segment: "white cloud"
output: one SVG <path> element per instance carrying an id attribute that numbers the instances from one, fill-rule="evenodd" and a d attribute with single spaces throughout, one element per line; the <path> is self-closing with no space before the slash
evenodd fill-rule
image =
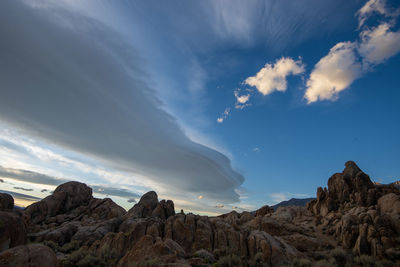
<path id="1" fill-rule="evenodd" d="M 222 123 L 230 114 L 230 108 L 226 108 L 221 116 L 217 118 L 217 122 L 220 123 Z"/>
<path id="2" fill-rule="evenodd" d="M 253 147 L 253 152 L 257 152 L 257 153 L 261 151 L 261 149 L 257 147 L 255 147 L 254 149 Z"/>
<path id="3" fill-rule="evenodd" d="M 268 95 L 275 91 L 279 91 L 284 92 L 287 88 L 287 82 L 286 77 L 289 75 L 297 75 L 303 73 L 305 69 L 301 59 L 296 61 L 291 58 L 282 57 L 282 58 L 277 60 L 274 64 L 267 63 L 255 76 L 249 77 L 245 80 L 245 84 L 256 87 L 258 91 L 264 95 Z"/>
<path id="4" fill-rule="evenodd" d="M 374 66 L 383 62 L 396 54 L 400 51 L 400 31 L 395 32 L 390 30 L 395 21 L 384 22 L 375 27 L 371 28 L 364 27 L 364 30 L 360 32 L 360 40 L 353 42 L 341 42 L 335 45 L 326 56 L 322 58 L 315 66 L 308 79 L 306 92 L 304 97 L 310 103 L 320 100 L 337 100 L 339 92 L 348 88 L 353 81 L 370 71 Z M 374 13 L 377 13 L 386 17 L 395 17 L 399 14 L 399 9 L 395 10 L 390 9 L 386 6 L 386 2 L 382 0 L 369 0 L 357 13 L 359 20 L 359 28 L 364 25 L 366 19 Z"/>
<path id="5" fill-rule="evenodd" d="M 369 0 L 357 13 L 359 24 L 359 28 L 361 28 L 365 23 L 369 16 L 370 16 L 374 13 L 379 13 L 377 14 L 383 15 L 387 17 L 393 17 L 398 15 L 398 10 L 392 10 L 387 7 L 386 2 L 385 0 Z"/>
<path id="6" fill-rule="evenodd" d="M 307 89 L 305 95 L 305 97 L 309 103 L 315 102 L 319 100 L 336 100 L 338 93 L 344 90 L 356 79 L 361 75 L 361 64 L 358 62 L 356 54 L 356 44 L 351 42 L 342 42 L 335 45 L 326 56 L 321 59 L 315 66 L 307 83 Z"/>
<path id="7" fill-rule="evenodd" d="M 363 58 L 363 62 L 367 67 L 371 64 L 378 64 L 391 57 L 398 53 L 400 50 L 400 31 L 394 32 L 390 30 L 390 25 L 387 23 L 383 23 L 378 26 L 372 29 L 365 30 L 360 34 L 361 38 L 361 42 L 359 48 L 359 53 Z"/>
<path id="8" fill-rule="evenodd" d="M 242 109 L 250 105 L 250 103 L 248 103 L 250 99 L 250 95 L 249 93 L 240 95 L 240 89 L 236 89 L 234 92 L 234 95 L 236 99 L 235 108 L 238 109 Z"/>
<path id="9" fill-rule="evenodd" d="M 234 92 L 235 98 L 236 96 L 237 103 L 242 104 L 244 104 L 248 102 L 250 98 L 250 94 L 243 95 L 239 95 L 239 91 L 237 90 L 235 90 Z"/>

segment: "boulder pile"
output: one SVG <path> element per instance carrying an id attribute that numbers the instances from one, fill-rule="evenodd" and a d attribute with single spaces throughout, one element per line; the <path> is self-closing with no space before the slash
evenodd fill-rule
<path id="1" fill-rule="evenodd" d="M 380 185 L 372 183 L 369 177 L 352 161 L 346 163 L 344 172 L 335 174 L 328 180 L 328 188 L 318 188 L 316 199 L 308 203 L 306 207 L 296 206 L 280 207 L 275 210 L 266 205 L 256 211 L 239 213 L 235 211 L 215 217 L 176 213 L 173 200 L 159 200 L 155 191 L 148 192 L 127 212 L 110 199 L 97 199 L 92 196 L 92 189 L 83 183 L 69 182 L 58 186 L 53 194 L 29 206 L 23 211 L 15 210 L 12 197 L 6 194 L 0 194 L 0 266 L 223 266 L 332 266 L 345 266 L 345 261 L 352 266 L 362 266 L 366 263 L 381 261 L 382 265 L 392 266 L 400 263 L 400 190 L 394 185 Z"/>

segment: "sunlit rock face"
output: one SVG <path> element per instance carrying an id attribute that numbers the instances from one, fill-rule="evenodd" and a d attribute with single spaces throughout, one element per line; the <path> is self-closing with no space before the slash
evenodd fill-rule
<path id="1" fill-rule="evenodd" d="M 27 261 L 33 266 L 129 266 L 137 264 L 152 266 L 210 266 L 215 263 L 221 266 L 281 266 L 287 264 L 298 264 L 300 259 L 303 263 L 329 265 L 352 264 L 356 266 L 366 260 L 391 265 L 399 264 L 400 256 L 399 234 L 400 230 L 400 192 L 395 185 L 379 185 L 372 183 L 370 178 L 352 161 L 346 163 L 343 172 L 334 174 L 328 181 L 328 188 L 318 188 L 316 199 L 304 206 L 280 206 L 276 210 L 266 205 L 253 212 L 232 212 L 215 217 L 202 216 L 189 213 L 175 213 L 173 200 L 159 200 L 155 191 L 148 192 L 127 212 L 109 199 L 97 199 L 92 196 L 92 189 L 83 183 L 69 182 L 59 186 L 53 194 L 29 206 L 23 211 L 13 210 L 13 198 L 7 195 L 0 195 L 0 201 L 3 209 L 0 213 L 0 266 L 23 266 Z"/>
<path id="2" fill-rule="evenodd" d="M 393 184 L 388 185 L 374 184 L 366 174 L 352 161 L 347 161 L 343 172 L 334 174 L 328 181 L 328 188 L 318 188 L 317 193 L 317 199 L 309 203 L 307 207 L 313 214 L 319 217 L 319 221 L 324 227 L 327 234 L 333 235 L 340 245 L 347 249 L 352 249 L 355 254 L 365 254 L 380 257 L 386 257 L 394 259 L 400 255 L 398 250 L 394 249 L 400 245 L 398 238 L 399 233 L 400 199 L 400 194 L 398 188 Z"/>

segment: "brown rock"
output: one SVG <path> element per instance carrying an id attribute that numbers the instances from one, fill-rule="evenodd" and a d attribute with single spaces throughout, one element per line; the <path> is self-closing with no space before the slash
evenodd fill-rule
<path id="1" fill-rule="evenodd" d="M 28 245 L 18 246 L 7 250 L 0 253 L 0 266 L 9 267 L 21 266 L 40 267 L 54 267 L 58 266 L 57 258 L 53 250 L 46 246 L 39 244 L 30 244 Z"/>
<path id="2" fill-rule="evenodd" d="M 20 216 L 12 212 L 0 211 L 0 252 L 13 247 L 27 243 L 26 242 L 26 230 L 25 226 L 22 221 Z"/>
<path id="3" fill-rule="evenodd" d="M 32 204 L 25 209 L 24 213 L 27 219 L 30 224 L 35 224 L 39 223 L 43 221 L 47 218 L 53 216 L 63 213 L 66 213 L 80 206 L 87 205 L 92 197 L 92 189 L 85 184 L 77 182 L 67 182 L 57 187 L 53 194 L 49 196 L 38 202 Z"/>
<path id="4" fill-rule="evenodd" d="M 14 207 L 14 200 L 12 196 L 6 193 L 0 193 L 0 210 L 12 210 Z"/>
<path id="5" fill-rule="evenodd" d="M 266 205 L 260 208 L 261 209 L 256 210 L 255 214 L 256 218 L 258 216 L 263 216 L 267 214 L 275 212 L 273 208 L 268 206 L 269 205 Z"/>

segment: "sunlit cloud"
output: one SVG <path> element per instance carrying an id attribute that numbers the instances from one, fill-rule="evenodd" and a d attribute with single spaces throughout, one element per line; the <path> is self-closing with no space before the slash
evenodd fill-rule
<path id="1" fill-rule="evenodd" d="M 266 95 L 270 94 L 276 91 L 284 92 L 287 88 L 287 76 L 292 75 L 297 75 L 301 74 L 305 71 L 305 67 L 301 60 L 302 59 L 295 60 L 288 58 L 283 57 L 275 61 L 275 63 L 268 63 L 254 76 L 249 77 L 245 80 L 245 84 L 255 87 L 261 94 Z"/>
<path id="2" fill-rule="evenodd" d="M 313 69 L 307 82 L 307 88 L 304 97 L 309 104 L 321 100 L 329 100 L 333 101 L 337 100 L 340 92 L 349 88 L 354 81 L 372 70 L 377 65 L 382 63 L 400 51 L 400 31 L 393 31 L 393 22 L 383 22 L 374 27 L 366 27 L 364 24 L 368 17 L 375 13 L 388 17 L 395 17 L 400 12 L 388 9 L 384 0 L 369 0 L 357 13 L 359 20 L 359 29 L 362 28 L 359 41 L 349 42 L 341 42 L 332 47 L 327 55 L 320 59 Z"/>
<path id="3" fill-rule="evenodd" d="M 309 103 L 315 102 L 319 100 L 334 100 L 338 98 L 338 93 L 348 88 L 354 80 L 361 76 L 362 70 L 362 65 L 358 62 L 356 52 L 356 44 L 349 42 L 343 42 L 333 46 L 327 56 L 323 57 L 315 66 L 307 82 L 307 89 L 305 95 L 305 97 Z"/>

